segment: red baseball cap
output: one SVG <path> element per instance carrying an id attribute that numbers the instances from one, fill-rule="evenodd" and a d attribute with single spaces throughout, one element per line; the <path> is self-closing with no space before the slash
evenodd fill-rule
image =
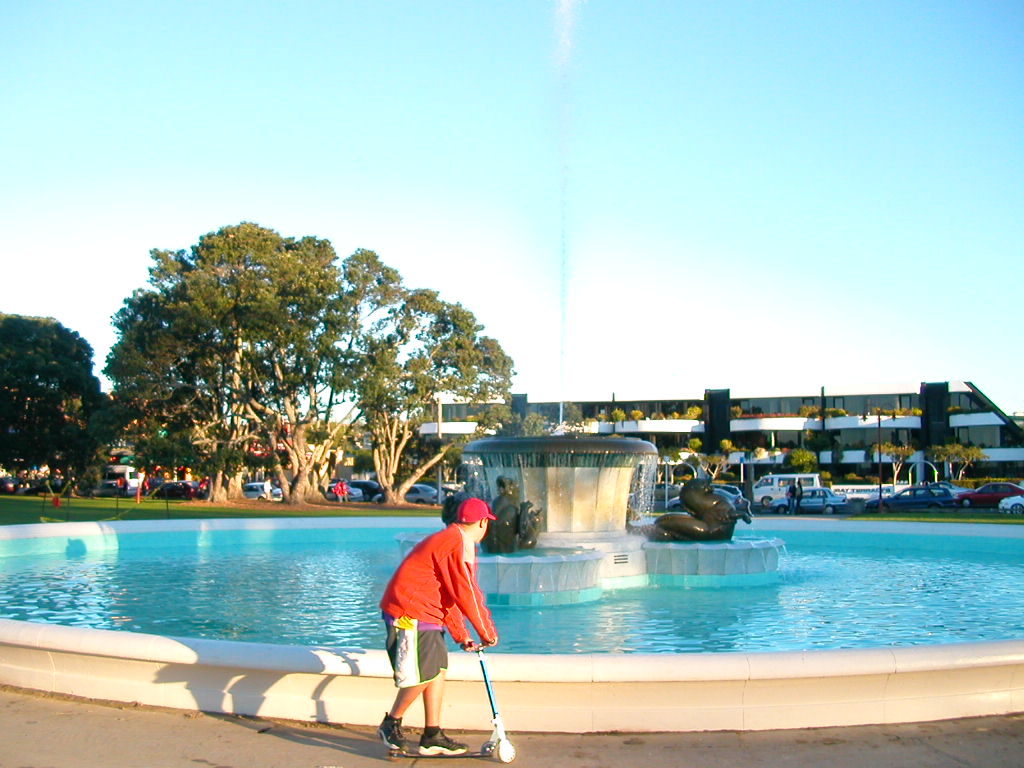
<path id="1" fill-rule="evenodd" d="M 462 502 L 458 508 L 457 517 L 458 522 L 463 523 L 470 523 L 477 522 L 484 519 L 496 520 L 487 503 L 479 498 L 471 497 Z"/>

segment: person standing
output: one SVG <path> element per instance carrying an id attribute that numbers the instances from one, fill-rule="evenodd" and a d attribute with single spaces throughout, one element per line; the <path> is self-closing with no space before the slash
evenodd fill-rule
<path id="1" fill-rule="evenodd" d="M 338 499 L 341 502 L 348 503 L 350 492 L 348 483 L 344 479 L 340 479 L 336 485 L 335 492 Z"/>
<path id="2" fill-rule="evenodd" d="M 802 500 L 803 492 L 802 484 L 798 478 L 794 484 L 795 491 L 794 492 L 794 514 L 798 514 L 800 510 L 800 505 Z"/>
<path id="3" fill-rule="evenodd" d="M 406 737 L 402 727 L 402 716 L 419 697 L 423 699 L 425 725 L 418 749 L 420 755 L 455 755 L 467 752 L 467 746 L 448 737 L 440 727 L 448 653 L 444 637 L 445 628 L 464 651 L 471 652 L 498 644 L 498 635 L 476 578 L 476 547 L 486 535 L 489 523 L 495 518 L 486 501 L 469 497 L 459 505 L 454 522 L 418 543 L 398 567 L 387 586 L 380 604 L 387 634 L 386 647 L 394 672 L 395 683 L 399 690 L 392 705 L 378 728 L 378 735 L 389 749 L 406 751 Z M 466 626 L 466 618 L 477 632 L 481 642 L 474 641 Z"/>
<path id="4" fill-rule="evenodd" d="M 796 507 L 796 489 L 797 483 L 793 482 L 787 487 L 786 496 L 787 494 L 787 510 L 788 514 L 794 514 Z"/>

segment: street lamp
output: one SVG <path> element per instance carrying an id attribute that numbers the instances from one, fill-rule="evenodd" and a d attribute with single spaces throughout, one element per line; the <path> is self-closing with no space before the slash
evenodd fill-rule
<path id="1" fill-rule="evenodd" d="M 439 450 L 443 452 L 442 429 L 442 399 L 440 394 L 436 395 L 437 409 L 437 435 L 439 442 Z M 444 499 L 443 496 L 442 483 L 443 463 L 444 459 L 442 454 L 442 458 L 438 461 L 437 468 L 437 502 L 439 506 L 443 506 Z"/>
<path id="2" fill-rule="evenodd" d="M 883 510 L 882 509 L 882 450 L 881 411 L 877 412 L 877 441 L 878 463 L 878 489 L 879 511 Z"/>

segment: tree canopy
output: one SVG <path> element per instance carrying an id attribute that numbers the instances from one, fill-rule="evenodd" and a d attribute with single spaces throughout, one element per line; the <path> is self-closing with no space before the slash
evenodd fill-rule
<path id="1" fill-rule="evenodd" d="M 0 314 L 0 433 L 5 437 L 0 443 L 0 463 L 15 470 L 45 466 L 66 474 L 81 472 L 92 459 L 99 444 L 89 429 L 90 419 L 102 407 L 104 399 L 98 379 L 93 375 L 93 350 L 85 340 L 53 319 Z"/>
<path id="2" fill-rule="evenodd" d="M 373 251 L 359 250 L 339 264 L 330 242 L 311 237 L 287 238 L 256 224 L 244 223 L 204 235 L 190 250 L 152 251 L 149 287 L 134 292 L 114 319 L 119 338 L 108 359 L 106 372 L 115 385 L 115 395 L 129 405 L 148 434 L 186 436 L 199 455 L 202 470 L 212 476 L 211 501 L 239 492 L 235 479 L 246 458 L 259 450 L 272 465 L 281 453 L 287 460 L 275 467 L 290 501 L 302 501 L 318 491 L 314 483 L 356 419 L 363 419 L 373 438 L 373 455 L 379 479 L 391 501 L 401 500 L 407 487 L 444 456 L 445 445 L 398 487 L 401 458 L 436 397 L 442 393 L 477 401 L 507 396 L 512 367 L 497 341 L 482 336 L 473 314 L 458 304 L 444 302 L 435 291 L 405 288 L 397 271 L 381 262 Z"/>

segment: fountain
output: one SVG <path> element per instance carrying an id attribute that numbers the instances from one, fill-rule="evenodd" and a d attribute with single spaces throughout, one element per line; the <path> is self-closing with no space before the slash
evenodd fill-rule
<path id="1" fill-rule="evenodd" d="M 901 646 L 884 642 L 816 650 L 805 645 L 724 652 L 573 652 L 572 648 L 493 653 L 493 678 L 501 690 L 504 717 L 519 731 L 739 731 L 918 721 L 1024 712 L 1024 640 L 988 638 L 980 633 L 971 640 Z M 379 720 L 378 708 L 395 695 L 387 654 L 373 645 L 291 645 L 222 639 L 0 619 L 0 683 L 74 696 L 261 717 L 372 725 Z M 438 520 L 372 517 L 363 519 L 343 518 L 117 521 L 0 526 L 0 556 L 38 555 L 76 571 L 92 557 L 161 562 L 179 548 L 199 553 L 203 563 L 212 563 L 244 550 L 243 543 L 291 545 L 323 540 L 329 530 L 349 541 L 370 528 L 393 532 L 437 530 Z M 1021 526 L 775 518 L 767 526 L 773 532 L 827 548 L 836 541 L 886 552 L 918 549 L 961 560 L 967 552 L 1003 552 L 1019 560 L 1024 534 Z M 444 715 L 451 727 L 490 731 L 489 711 L 480 705 L 480 668 L 472 654 L 451 655 Z M 999 593 L 944 606 L 941 582 L 936 581 L 934 621 L 942 622 L 943 611 L 969 611 L 971 626 L 987 627 L 986 611 L 999 611 Z M 735 589 L 664 593 L 677 611 L 693 611 L 691 596 L 715 600 L 720 592 L 743 602 Z M 85 589 L 85 609 L 91 613 L 104 591 L 89 579 L 67 579 L 70 589 Z M 576 622 L 574 607 L 561 617 L 543 607 L 544 624 Z M 614 628 L 617 618 L 611 613 L 607 622 L 588 625 L 595 634 Z M 676 547 L 680 542 L 646 542 L 649 565 L 652 546 Z M 854 607 L 854 621 L 865 621 L 868 608 L 883 606 Z M 345 620 L 373 619 L 369 609 Z M 735 628 L 724 622 L 715 631 L 726 635 Z M 130 623 L 131 613 L 117 608 L 117 616 Z M 871 573 L 871 581 L 885 581 L 884 574 Z M 535 640 L 548 642 L 541 626 Z M 181 572 L 182 587 L 187 589 L 189 575 Z"/>
<path id="2" fill-rule="evenodd" d="M 467 493 L 491 501 L 498 519 L 478 561 L 478 578 L 491 603 L 498 605 L 547 605 L 575 603 L 598 599 L 605 590 L 645 586 L 717 586 L 765 582 L 778 569 L 779 539 L 732 541 L 732 526 L 738 517 L 730 503 L 712 493 L 705 480 L 689 487 L 684 495 L 690 515 L 665 515 L 650 527 L 629 525 L 650 506 L 658 457 L 655 445 L 639 439 L 567 436 L 527 438 L 486 438 L 468 443 L 462 456 L 467 470 Z"/>

